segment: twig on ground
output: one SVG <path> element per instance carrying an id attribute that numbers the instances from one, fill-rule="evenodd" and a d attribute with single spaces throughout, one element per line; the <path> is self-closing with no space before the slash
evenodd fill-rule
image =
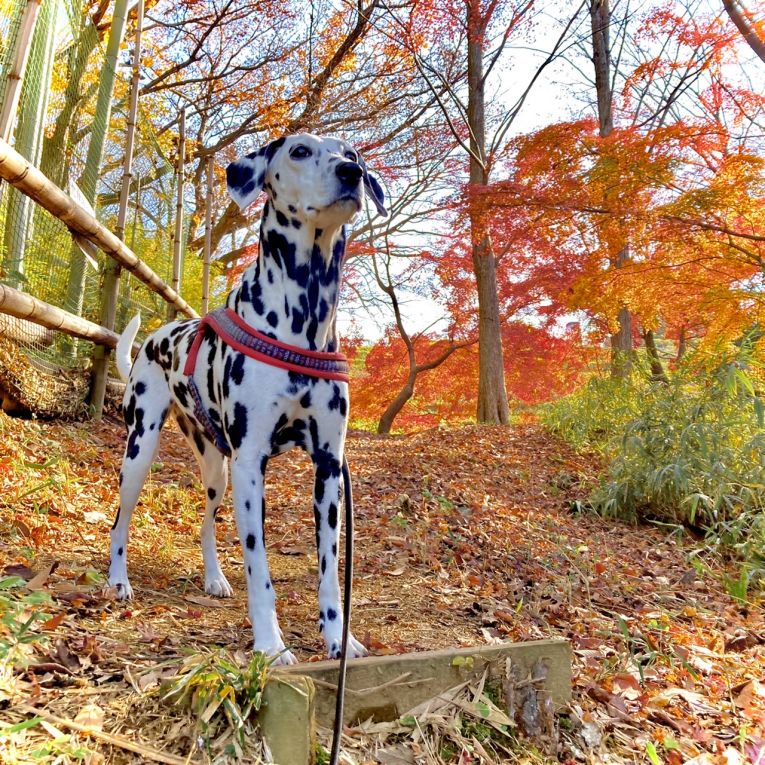
<path id="1" fill-rule="evenodd" d="M 162 752 L 119 735 L 97 730 L 68 719 L 62 718 L 45 711 L 23 703 L 16 708 L 28 714 L 39 717 L 46 721 L 55 725 L 86 734 L 99 741 L 136 753 L 149 760 L 170 765 L 189 765 L 191 755 L 185 758 Z"/>

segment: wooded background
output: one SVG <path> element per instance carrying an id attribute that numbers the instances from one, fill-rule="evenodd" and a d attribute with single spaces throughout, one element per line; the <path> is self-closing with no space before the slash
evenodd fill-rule
<path id="1" fill-rule="evenodd" d="M 739 350 L 747 337 L 758 357 L 763 268 L 763 4 L 693 1 L 640 4 L 586 0 L 577 7 L 551 2 L 475 1 L 381 3 L 200 1 L 146 2 L 135 155 L 125 241 L 168 282 L 172 276 L 180 115 L 186 113 L 181 294 L 200 308 L 207 160 L 214 157 L 215 189 L 210 205 L 214 257 L 211 305 L 216 305 L 257 252 L 258 215 L 244 215 L 225 197 L 222 178 L 227 162 L 279 135 L 303 131 L 343 135 L 354 143 L 384 180 L 392 211 L 389 221 L 360 220 L 353 230 L 345 273 L 344 307 L 359 322 L 345 342 L 355 361 L 354 414 L 356 424 L 389 429 L 429 426 L 445 421 L 509 422 L 514 411 L 570 392 L 595 373 L 628 380 L 634 374 L 664 384 L 683 363 L 711 369 Z M 12 145 L 63 189 L 76 185 L 108 227 L 115 224 L 126 132 L 136 7 L 127 1 L 43 0 L 30 51 Z M 88 262 L 60 223 L 4 184 L 0 215 L 2 281 L 97 322 L 104 261 Z M 116 329 L 139 307 L 149 331 L 166 319 L 163 302 L 133 278 L 123 278 Z M 25 0 L 3 0 L 0 6 L 0 62 L 7 82 Z M 29 352 L 58 364 L 81 364 L 91 349 L 47 336 Z M 559 122 L 534 99 L 539 88 L 557 95 Z M 379 329 L 367 338 L 371 317 Z"/>

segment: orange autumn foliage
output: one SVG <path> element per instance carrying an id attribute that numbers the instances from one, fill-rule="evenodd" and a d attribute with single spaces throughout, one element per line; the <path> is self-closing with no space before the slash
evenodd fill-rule
<path id="1" fill-rule="evenodd" d="M 556 337 L 546 330 L 514 321 L 503 328 L 503 342 L 506 349 L 505 373 L 508 395 L 516 406 L 537 404 L 570 392 L 581 382 L 586 369 L 596 353 L 593 349 L 582 347 L 578 332 L 574 331 L 563 337 Z M 432 427 L 444 422 L 456 423 L 471 421 L 475 413 L 478 366 L 478 347 L 474 344 L 458 350 L 441 365 L 418 376 L 416 392 L 395 421 L 396 429 L 409 431 Z M 404 382 L 407 374 L 406 353 L 403 343 L 392 328 L 385 337 L 367 349 L 357 345 L 350 353 L 355 360 L 351 383 L 351 422 L 369 429 L 376 424 L 391 398 Z M 417 343 L 418 359 L 423 363 L 442 353 L 448 341 L 444 339 L 421 337 Z"/>

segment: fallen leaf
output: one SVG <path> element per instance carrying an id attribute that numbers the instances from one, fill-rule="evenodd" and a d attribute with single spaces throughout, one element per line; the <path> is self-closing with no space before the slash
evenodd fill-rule
<path id="1" fill-rule="evenodd" d="M 91 730 L 102 731 L 105 715 L 104 710 L 96 704 L 86 704 L 78 713 L 73 721 Z"/>
<path id="2" fill-rule="evenodd" d="M 91 524 L 104 522 L 108 522 L 109 520 L 108 516 L 104 512 L 100 511 L 85 511 L 83 514 L 83 520 L 87 523 Z"/>
<path id="3" fill-rule="evenodd" d="M 59 561 L 55 561 L 46 568 L 41 571 L 26 583 L 26 588 L 31 591 L 36 591 L 42 589 L 50 576 L 56 569 L 59 565 Z"/>
<path id="4" fill-rule="evenodd" d="M 22 564 L 13 564 L 5 567 L 3 571 L 6 576 L 18 576 L 28 581 L 33 578 L 35 574 L 29 566 Z"/>
<path id="5" fill-rule="evenodd" d="M 62 623 L 66 616 L 66 614 L 63 610 L 62 612 L 44 622 L 41 626 L 41 629 L 45 631 L 52 631 L 56 629 Z"/>

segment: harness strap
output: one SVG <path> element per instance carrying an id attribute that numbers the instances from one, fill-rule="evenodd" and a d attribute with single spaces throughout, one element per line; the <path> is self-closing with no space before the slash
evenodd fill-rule
<path id="1" fill-rule="evenodd" d="M 270 365 L 312 377 L 349 382 L 349 364 L 343 353 L 313 351 L 286 344 L 269 337 L 250 326 L 230 308 L 223 307 L 214 310 L 201 319 L 184 366 L 184 373 L 188 379 L 189 390 L 194 403 L 194 414 L 223 456 L 230 456 L 231 451 L 220 425 L 214 422 L 204 404 L 194 376 L 198 354 L 204 335 L 205 327 L 209 326 L 225 343 L 249 357 Z"/>

